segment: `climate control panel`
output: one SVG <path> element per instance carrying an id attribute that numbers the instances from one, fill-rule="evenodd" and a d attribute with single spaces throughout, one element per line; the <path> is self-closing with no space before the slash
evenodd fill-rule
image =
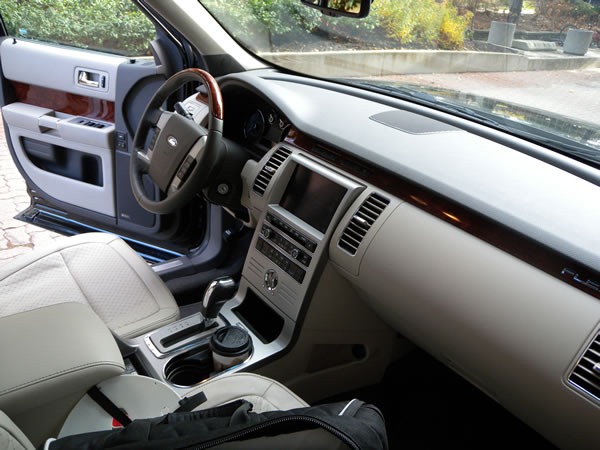
<path id="1" fill-rule="evenodd" d="M 312 260 L 312 253 L 316 248 L 317 244 L 281 219 L 270 213 L 268 213 L 261 229 L 260 236 L 256 242 L 256 249 L 259 251 L 299 283 L 303 282 L 308 268 Z"/>

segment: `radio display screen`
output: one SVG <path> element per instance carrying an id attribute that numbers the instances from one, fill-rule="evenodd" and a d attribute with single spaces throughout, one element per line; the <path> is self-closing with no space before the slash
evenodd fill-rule
<path id="1" fill-rule="evenodd" d="M 295 168 L 288 185 L 280 202 L 280 206 L 322 233 L 326 232 L 330 222 L 346 192 L 346 188 L 319 174 L 299 164 Z"/>

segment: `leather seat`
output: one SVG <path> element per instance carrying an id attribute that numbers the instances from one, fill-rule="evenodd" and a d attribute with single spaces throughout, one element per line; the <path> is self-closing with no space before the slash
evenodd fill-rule
<path id="1" fill-rule="evenodd" d="M 193 410 L 198 410 L 216 406 L 240 399 L 249 400 L 253 405 L 253 411 L 258 413 L 276 410 L 285 410 L 308 406 L 303 400 L 277 381 L 259 375 L 248 373 L 227 374 L 227 375 L 209 381 L 187 394 L 191 396 L 202 390 L 207 400 L 200 406 Z M 34 450 L 35 447 L 23 432 L 13 422 L 7 415 L 0 411 L 0 448 L 10 450 Z M 91 431 L 88 429 L 82 429 L 81 433 Z"/>
<path id="2" fill-rule="evenodd" d="M 89 305 L 114 333 L 124 338 L 135 337 L 179 319 L 179 309 L 170 291 L 144 260 L 120 238 L 110 234 L 93 232 L 61 239 L 53 245 L 35 250 L 7 264 L 0 266 L 0 318 L 37 308 L 65 302 L 76 302 Z"/>
<path id="3" fill-rule="evenodd" d="M 106 326 L 92 310 L 78 302 L 67 302 L 30 310 L 0 318 L 0 341 L 5 343 L 0 349 L 0 449 L 26 449 L 41 448 L 46 440 L 96 431 L 112 429 L 112 418 L 89 395 L 89 389 L 95 386 L 133 419 L 157 417 L 176 410 L 183 394 L 186 398 L 194 397 L 202 390 L 204 402 L 194 409 L 204 409 L 242 399 L 252 402 L 254 412 L 291 409 L 308 406 L 303 400 L 281 384 L 266 377 L 250 373 L 222 373 L 188 390 L 181 391 L 160 380 L 137 374 L 125 373 L 126 365 L 115 339 Z"/>
<path id="4" fill-rule="evenodd" d="M 85 391 L 96 384 L 108 392 L 111 384 L 122 390 L 115 397 L 115 403 L 129 401 L 139 409 L 131 418 L 154 417 L 168 411 L 157 412 L 151 408 L 140 407 L 144 400 L 152 401 L 158 391 L 170 390 L 175 397 L 169 410 L 175 410 L 180 396 L 163 382 L 144 377 L 144 383 L 139 382 L 139 376 L 123 375 L 125 366 L 118 348 L 108 329 L 125 338 L 139 335 L 173 321 L 180 317 L 177 304 L 163 282 L 141 258 L 121 238 L 103 233 L 89 233 L 59 240 L 52 246 L 34 251 L 0 268 L 0 338 L 5 341 L 16 339 L 12 345 L 3 346 L 0 356 L 5 365 L 0 372 L 0 432 L 0 449 L 15 450 L 32 450 L 43 445 L 44 439 L 52 439 L 58 427 L 71 430 L 66 435 L 94 431 L 88 427 L 106 423 L 107 415 L 99 421 L 80 420 L 91 412 L 86 403 L 91 401 Z M 188 398 L 201 390 L 207 399 L 195 410 L 208 408 L 240 399 L 251 401 L 255 412 L 292 409 L 309 405 L 281 384 L 271 379 L 251 373 L 227 373 L 203 383 L 185 394 Z M 152 385 L 155 390 L 148 393 L 146 384 Z M 118 405 L 131 411 L 130 405 Z M 98 410 L 98 405 L 94 404 L 92 413 Z"/>
<path id="5" fill-rule="evenodd" d="M 257 374 L 240 372 L 231 374 L 205 382 L 191 391 L 186 395 L 191 397 L 202 391 L 206 397 L 206 401 L 195 410 L 209 408 L 241 399 L 245 399 L 253 404 L 253 411 L 259 413 L 277 410 L 286 410 L 308 406 L 306 402 L 286 387 L 274 380 Z"/>

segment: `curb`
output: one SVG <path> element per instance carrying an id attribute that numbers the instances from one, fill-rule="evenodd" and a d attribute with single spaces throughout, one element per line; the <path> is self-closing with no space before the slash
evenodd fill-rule
<path id="1" fill-rule="evenodd" d="M 281 63 L 295 70 L 321 77 L 365 77 L 416 74 L 478 72 L 501 72 L 555 70 L 569 70 L 591 68 L 600 68 L 600 51 L 596 50 L 589 56 L 574 56 L 559 52 L 551 54 L 547 51 L 535 52 L 501 53 L 503 52 L 417 50 L 376 50 L 372 51 L 337 51 L 308 53 L 294 52 L 267 52 L 259 55 L 277 64 Z"/>

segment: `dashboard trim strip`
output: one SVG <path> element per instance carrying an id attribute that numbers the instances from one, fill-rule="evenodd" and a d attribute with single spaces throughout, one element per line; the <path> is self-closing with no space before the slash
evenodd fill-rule
<path id="1" fill-rule="evenodd" d="M 13 81 L 12 84 L 15 90 L 17 101 L 28 104 L 45 108 L 52 109 L 59 112 L 76 116 L 81 116 L 104 121 L 114 123 L 115 119 L 115 109 L 114 102 L 110 101 L 61 91 L 27 84 Z"/>
<path id="2" fill-rule="evenodd" d="M 490 244 L 568 284 L 600 300 L 599 282 L 600 273 L 583 265 L 575 260 L 511 229 L 456 202 L 411 181 L 385 171 L 359 159 L 350 157 L 325 145 L 294 129 L 286 137 L 285 141 L 298 147 L 314 156 L 371 184 Z"/>

